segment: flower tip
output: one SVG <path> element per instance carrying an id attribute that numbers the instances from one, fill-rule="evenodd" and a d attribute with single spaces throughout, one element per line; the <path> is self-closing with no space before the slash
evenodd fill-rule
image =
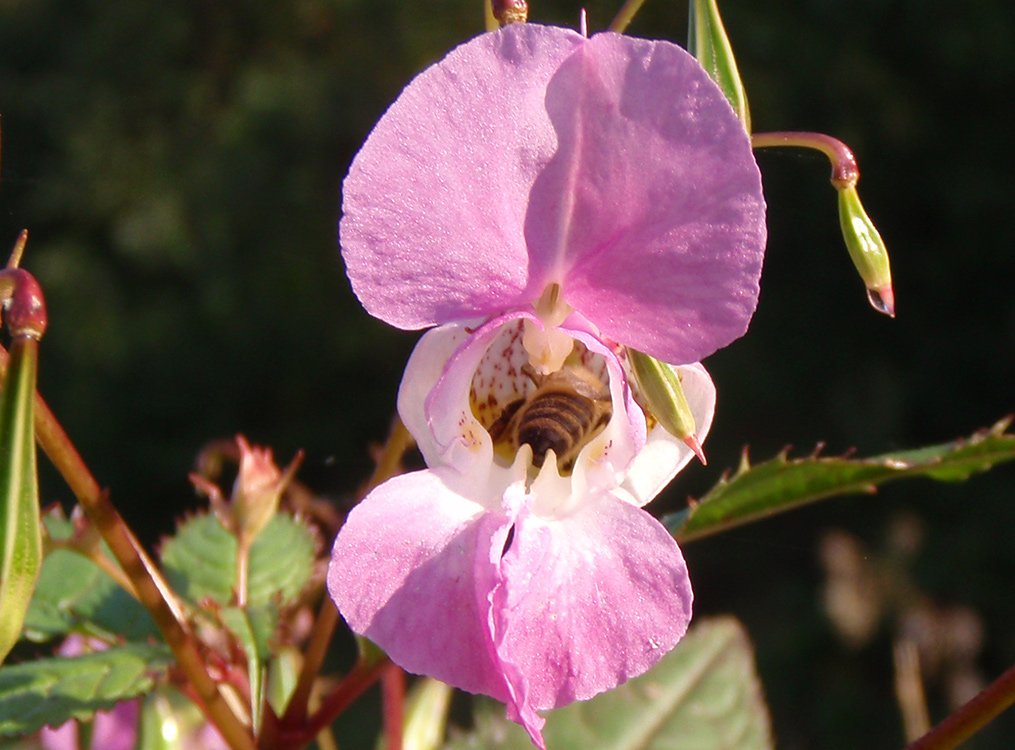
<path id="1" fill-rule="evenodd" d="M 681 439 L 693 452 L 703 466 L 708 464 L 700 442 L 696 434 L 692 434 Z"/>
<path id="2" fill-rule="evenodd" d="M 895 319 L 895 304 L 893 286 L 889 283 L 875 288 L 868 288 L 867 293 L 868 299 L 872 307 L 877 311 L 891 318 Z"/>

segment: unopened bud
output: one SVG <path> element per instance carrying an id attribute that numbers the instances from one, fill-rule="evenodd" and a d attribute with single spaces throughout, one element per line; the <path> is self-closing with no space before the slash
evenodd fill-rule
<path id="1" fill-rule="evenodd" d="M 302 458 L 302 454 L 298 454 L 283 473 L 274 463 L 271 449 L 250 446 L 243 436 L 237 436 L 237 444 L 240 450 L 240 460 L 239 471 L 234 485 L 231 507 L 235 528 L 242 538 L 252 541 L 268 523 L 277 511 L 282 494 L 290 483 Z"/>
<path id="2" fill-rule="evenodd" d="M 0 664 L 19 638 L 42 564 L 42 545 L 35 452 L 34 407 L 38 344 L 33 336 L 15 336 L 12 341 L 6 374 L 0 392 Z"/>
<path id="3" fill-rule="evenodd" d="M 501 26 L 505 26 L 514 23 L 522 23 L 527 21 L 528 11 L 528 5 L 526 0 L 492 0 L 492 11 L 493 15 Z"/>
<path id="4" fill-rule="evenodd" d="M 719 13 L 716 0 L 693 0 L 689 5 L 689 30 L 688 49 L 717 84 L 726 96 L 748 134 L 751 128 L 749 110 L 746 95 L 729 40 Z"/>
<path id="5" fill-rule="evenodd" d="M 424 678 L 414 683 L 406 698 L 402 750 L 436 750 L 444 745 L 445 732 L 452 694 L 452 688 L 448 685 L 432 678 Z"/>
<path id="6" fill-rule="evenodd" d="M 688 445 L 703 464 L 706 463 L 696 432 L 696 423 L 684 393 L 679 374 L 674 367 L 633 349 L 627 349 L 628 359 L 638 383 L 640 399 L 651 414 L 667 431 Z"/>
<path id="7" fill-rule="evenodd" d="M 848 185 L 838 189 L 838 201 L 840 225 L 849 254 L 866 287 L 870 303 L 877 311 L 894 317 L 895 309 L 889 259 L 885 245 L 879 233 L 860 202 L 855 185 Z"/>

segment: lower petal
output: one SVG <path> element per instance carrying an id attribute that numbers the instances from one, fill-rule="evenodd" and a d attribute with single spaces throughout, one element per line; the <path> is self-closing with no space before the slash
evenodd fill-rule
<path id="1" fill-rule="evenodd" d="M 493 564 L 504 544 L 510 524 L 508 516 L 490 512 L 450 491 L 437 471 L 424 471 L 396 477 L 374 490 L 349 515 L 336 540 L 328 573 L 329 592 L 351 628 L 380 646 L 394 662 L 411 673 L 430 675 L 462 689 L 506 700 L 506 690 L 489 634 L 489 595 L 495 584 L 495 569 Z"/>
<path id="2" fill-rule="evenodd" d="M 682 638 L 690 619 L 693 596 L 683 556 L 673 539 L 655 519 L 629 502 L 607 493 L 589 499 L 576 514 L 549 522 L 523 511 L 516 521 L 513 540 L 502 561 L 502 585 L 494 594 L 494 639 L 512 695 L 508 714 L 517 721 L 536 710 L 550 709 L 596 695 L 648 670 Z"/>

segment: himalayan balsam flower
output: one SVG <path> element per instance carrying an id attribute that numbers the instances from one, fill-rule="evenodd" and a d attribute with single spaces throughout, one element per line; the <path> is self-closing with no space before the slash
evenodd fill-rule
<path id="1" fill-rule="evenodd" d="M 352 286 L 369 313 L 404 329 L 440 326 L 423 335 L 410 360 L 399 393 L 399 411 L 429 468 L 388 480 L 351 512 L 335 543 L 328 579 L 330 593 L 352 629 L 376 642 L 402 667 L 499 700 L 542 748 L 540 711 L 588 698 L 649 669 L 682 638 L 691 616 L 692 592 L 681 552 L 662 526 L 641 509 L 690 458 L 691 451 L 645 413 L 625 365 L 628 346 L 678 367 L 701 438 L 710 427 L 715 397 L 711 380 L 697 361 L 744 333 L 756 303 L 765 234 L 760 178 L 747 135 L 721 93 L 694 59 L 674 45 L 602 33 L 589 39 L 568 30 L 521 23 L 474 39 L 422 73 L 403 92 L 371 133 L 345 180 L 340 239 Z M 534 425 L 551 392 L 562 395 L 549 428 Z"/>

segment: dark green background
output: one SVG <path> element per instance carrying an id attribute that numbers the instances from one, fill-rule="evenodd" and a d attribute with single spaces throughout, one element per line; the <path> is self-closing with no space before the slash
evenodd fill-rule
<path id="1" fill-rule="evenodd" d="M 25 263 L 47 292 L 51 326 L 42 346 L 41 389 L 122 511 L 154 542 L 194 500 L 185 476 L 202 442 L 239 431 L 275 447 L 281 460 L 306 449 L 305 480 L 342 503 L 370 469 L 366 445 L 386 434 L 400 372 L 416 335 L 391 330 L 361 312 L 344 277 L 335 241 L 340 181 L 370 126 L 414 73 L 481 29 L 480 1 L 398 2 L 391 0 L 299 0 L 291 3 L 128 0 L 0 0 L 0 112 L 3 118 L 0 242 L 12 242 L 23 225 L 32 231 Z M 749 334 L 707 362 L 719 387 L 719 412 L 708 444 L 709 466 L 691 468 L 656 507 L 674 507 L 705 490 L 747 445 L 759 460 L 787 445 L 866 454 L 950 439 L 991 423 L 1015 408 L 1015 214 L 1011 207 L 1010 97 L 1015 85 L 1015 13 L 1005 1 L 796 0 L 772 4 L 730 0 L 723 6 L 750 98 L 755 130 L 824 130 L 849 142 L 861 162 L 861 195 L 892 251 L 899 317 L 893 322 L 870 311 L 841 244 L 827 166 L 818 156 L 781 151 L 760 154 L 769 206 L 769 244 L 760 305 Z M 735 612 L 752 630 L 781 748 L 898 747 L 902 736 L 891 688 L 890 627 L 864 649 L 850 652 L 837 639 L 820 609 L 819 539 L 829 528 L 848 528 L 876 550 L 894 514 L 914 510 L 927 525 L 926 541 L 911 571 L 918 585 L 937 603 L 971 605 L 984 619 L 987 641 L 980 667 L 991 677 L 1015 661 L 1013 470 L 1009 467 L 956 487 L 921 481 L 889 487 L 876 497 L 839 500 L 687 547 L 700 613 Z M 631 33 L 684 40 L 686 5 L 649 0 Z M 533 2 L 532 20 L 575 25 L 579 2 Z M 1007 748 L 1015 741 L 1015 724 L 1009 716 L 974 747 Z M 592 30 L 604 27 L 620 3 L 586 1 Z M 47 475 L 45 500 L 69 500 L 63 485 Z"/>

